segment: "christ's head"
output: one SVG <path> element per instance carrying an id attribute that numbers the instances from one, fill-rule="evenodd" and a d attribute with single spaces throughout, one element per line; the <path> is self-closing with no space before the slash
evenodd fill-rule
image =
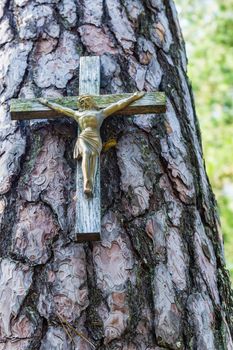
<path id="1" fill-rule="evenodd" d="M 78 104 L 79 110 L 98 110 L 99 108 L 95 102 L 92 96 L 88 95 L 83 95 L 78 98 Z"/>

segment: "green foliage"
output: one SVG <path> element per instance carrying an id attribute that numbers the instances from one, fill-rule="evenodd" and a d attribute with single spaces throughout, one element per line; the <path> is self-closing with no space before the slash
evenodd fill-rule
<path id="1" fill-rule="evenodd" d="M 233 0 L 175 0 L 180 14 L 180 20 L 187 48 L 187 52 L 189 60 L 188 73 L 192 83 L 194 91 L 197 112 L 201 126 L 203 145 L 207 169 L 208 174 L 218 201 L 225 244 L 225 251 L 227 263 L 233 282 L 233 34 Z"/>

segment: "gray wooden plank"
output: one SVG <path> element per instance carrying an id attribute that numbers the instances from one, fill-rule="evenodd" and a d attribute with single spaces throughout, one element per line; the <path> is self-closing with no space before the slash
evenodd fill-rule
<path id="1" fill-rule="evenodd" d="M 43 119 L 47 119 L 60 117 L 64 117 L 64 115 L 59 115 L 54 111 L 46 107 L 39 103 L 37 99 L 12 99 L 10 103 L 10 107 L 11 117 L 14 120 Z M 128 115 L 154 113 L 164 113 L 166 110 L 166 98 L 164 92 L 150 92 L 145 94 L 141 99 L 136 101 L 120 112 L 116 114 Z M 103 95 L 98 95 L 90 93 L 93 97 L 95 101 L 100 108 L 105 108 L 111 103 L 116 102 L 123 98 L 129 97 L 131 94 L 127 93 L 123 94 Z M 49 99 L 50 103 L 51 102 L 57 103 L 75 110 L 77 109 L 77 102 L 78 96 L 74 96 L 70 97 L 65 97 L 54 99 Z M 82 83 L 83 87 L 87 86 L 87 81 Z M 95 86 L 94 84 L 92 90 Z"/>
<path id="2" fill-rule="evenodd" d="M 97 170 L 92 197 L 88 197 L 84 194 L 83 187 L 83 177 L 81 165 L 81 161 L 78 161 L 77 167 L 76 184 L 77 203 L 76 206 L 76 221 L 75 226 L 77 241 L 81 242 L 89 240 L 100 240 L 101 224 L 101 209 L 100 186 L 100 162 L 98 158 Z M 93 94 L 95 95 L 99 93 L 100 85 L 100 58 L 95 56 L 90 57 L 81 57 L 80 61 L 79 90 L 80 95 L 85 94 Z"/>

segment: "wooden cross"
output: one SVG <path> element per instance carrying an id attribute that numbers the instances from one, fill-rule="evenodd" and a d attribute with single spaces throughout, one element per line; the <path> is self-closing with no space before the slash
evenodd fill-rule
<path id="1" fill-rule="evenodd" d="M 76 190 L 76 196 L 77 200 L 76 207 L 75 231 L 77 235 L 77 241 L 82 242 L 91 240 L 100 240 L 101 222 L 100 171 L 99 158 L 93 191 L 93 196 L 88 197 L 84 194 L 83 187 L 83 178 L 81 162 L 77 161 Z M 100 85 L 100 59 L 97 55 L 90 57 L 81 57 L 80 62 L 79 91 L 79 95 L 90 94 L 99 108 L 103 109 L 107 107 L 111 104 L 132 95 L 133 94 L 99 95 Z M 55 111 L 44 106 L 36 99 L 12 99 L 10 106 L 12 120 L 46 119 L 52 119 L 64 116 L 63 114 L 59 114 Z M 166 111 L 166 100 L 164 92 L 152 92 L 146 94 L 140 99 L 126 107 L 120 114 L 127 115 L 155 113 L 162 113 Z M 56 103 L 74 110 L 78 108 L 77 103 L 77 96 L 73 97 L 66 97 L 55 99 L 49 99 L 50 102 Z"/>

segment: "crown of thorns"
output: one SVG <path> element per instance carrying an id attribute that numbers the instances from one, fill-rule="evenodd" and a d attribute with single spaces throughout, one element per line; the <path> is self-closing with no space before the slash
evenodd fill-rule
<path id="1" fill-rule="evenodd" d="M 78 101 L 79 103 L 84 101 L 87 100 L 91 99 L 93 98 L 89 95 L 82 95 L 84 96 L 80 96 L 78 99 Z"/>

